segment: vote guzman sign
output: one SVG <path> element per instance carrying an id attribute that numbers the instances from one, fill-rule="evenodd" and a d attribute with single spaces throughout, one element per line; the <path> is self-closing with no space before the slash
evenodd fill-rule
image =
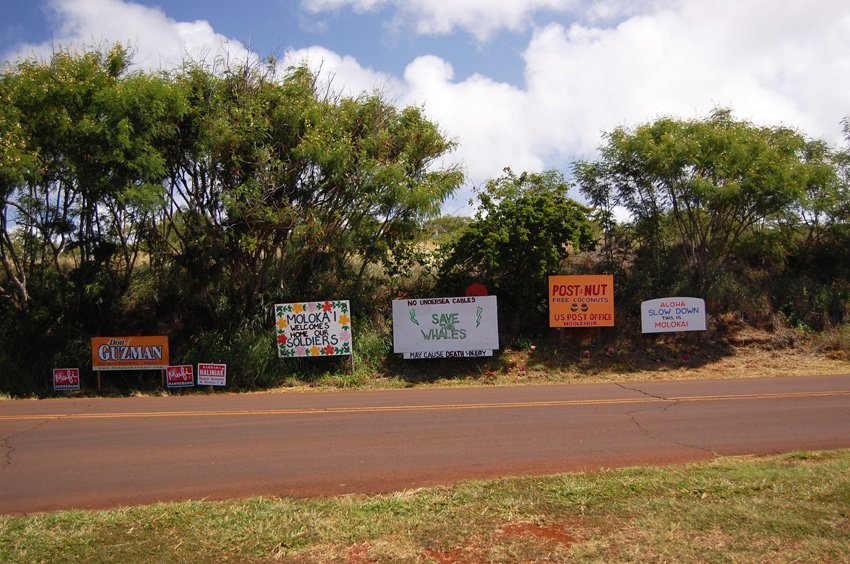
<path id="1" fill-rule="evenodd" d="M 641 305 L 641 313 L 642 333 L 678 332 L 691 331 L 706 331 L 706 312 L 704 300 L 699 298 L 685 297 L 669 297 L 645 301 Z"/>
<path id="2" fill-rule="evenodd" d="M 94 371 L 113 370 L 165 370 L 169 364 L 169 348 L 167 336 L 124 336 L 122 337 L 95 337 L 91 338 L 92 354 L 92 367 Z"/>
<path id="3" fill-rule="evenodd" d="M 394 352 L 403 354 L 405 359 L 412 359 L 491 356 L 498 347 L 498 321 L 496 296 L 470 296 L 466 297 L 432 298 L 403 300 L 393 300 L 393 330 Z"/>
<path id="4" fill-rule="evenodd" d="M 328 300 L 275 305 L 277 343 L 279 357 L 308 357 L 352 355 L 352 337 L 349 304 L 348 300 L 326 301 Z"/>
<path id="5" fill-rule="evenodd" d="M 613 275 L 559 275 L 549 277 L 549 297 L 550 327 L 601 327 L 614 325 L 614 290 Z"/>

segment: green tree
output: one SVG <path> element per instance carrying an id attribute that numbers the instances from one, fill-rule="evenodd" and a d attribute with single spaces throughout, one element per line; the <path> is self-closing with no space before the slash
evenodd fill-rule
<path id="1" fill-rule="evenodd" d="M 0 122 L 0 138 L 9 149 L 0 165 L 3 199 L 0 251 L 15 310 L 28 311 L 36 295 L 44 307 L 52 303 L 65 311 L 58 316 L 69 315 L 96 328 L 130 283 L 139 256 L 142 226 L 162 201 L 162 179 L 165 172 L 161 146 L 168 129 L 163 123 L 176 109 L 167 86 L 159 77 L 128 73 L 129 55 L 120 45 L 108 51 L 76 54 L 60 49 L 48 61 L 26 60 L 4 70 L 0 86 L 5 108 Z"/>
<path id="2" fill-rule="evenodd" d="M 414 238 L 423 220 L 439 213 L 440 204 L 456 189 L 464 176 L 454 168 L 438 168 L 433 164 L 454 146 L 415 107 L 399 110 L 374 94 L 350 98 L 329 98 L 316 87 L 316 77 L 305 67 L 291 68 L 280 78 L 273 67 L 248 66 L 213 72 L 198 65 L 190 65 L 175 78 L 192 108 L 181 126 L 178 144 L 169 151 L 168 207 L 164 208 L 157 248 L 179 268 L 178 278 L 205 310 L 211 323 L 240 322 L 269 312 L 261 305 L 279 299 L 309 299 L 351 292 L 357 301 L 368 266 L 386 260 L 395 247 Z"/>
<path id="3" fill-rule="evenodd" d="M 607 143 L 601 148 L 602 158 L 598 163 L 579 163 L 575 169 L 582 192 L 594 203 L 609 202 L 628 208 L 637 224 L 648 230 L 656 264 L 660 265 L 667 245 L 662 231 L 665 220 L 671 224 L 677 239 L 675 246 L 689 275 L 688 288 L 699 293 L 710 291 L 745 233 L 757 226 L 774 223 L 784 213 L 799 209 L 807 193 L 831 182 L 832 169 L 818 143 L 784 127 L 759 127 L 745 121 L 734 120 L 729 110 L 715 110 L 708 119 L 683 121 L 666 118 L 631 129 L 622 127 L 606 135 Z"/>
<path id="4" fill-rule="evenodd" d="M 479 196 L 479 207 L 475 219 L 458 239 L 449 243 L 443 250 L 445 256 L 440 275 L 445 291 L 461 292 L 472 281 L 483 282 L 498 298 L 501 317 L 509 322 L 508 330 L 513 335 L 538 330 L 547 313 L 548 275 L 558 273 L 569 254 L 593 248 L 595 228 L 589 218 L 590 209 L 568 198 L 568 186 L 560 173 L 553 171 L 516 175 L 508 168 L 502 177 L 488 181 Z"/>

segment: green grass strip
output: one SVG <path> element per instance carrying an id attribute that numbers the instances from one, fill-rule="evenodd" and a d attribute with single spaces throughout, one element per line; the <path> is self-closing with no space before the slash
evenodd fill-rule
<path id="1" fill-rule="evenodd" d="M 546 560 L 643 561 L 850 561 L 850 450 L 790 454 L 766 458 L 735 457 L 684 466 L 603 470 L 597 472 L 470 482 L 376 496 L 347 496 L 306 500 L 258 498 L 226 502 L 185 502 L 103 511 L 74 511 L 23 517 L 0 517 L 0 562 L 140 562 L 285 561 L 426 562 L 477 561 L 521 562 Z"/>

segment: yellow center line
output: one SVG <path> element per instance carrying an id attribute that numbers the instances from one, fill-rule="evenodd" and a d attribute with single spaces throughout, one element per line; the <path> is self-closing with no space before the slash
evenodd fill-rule
<path id="1" fill-rule="evenodd" d="M 544 401 L 493 403 L 416 405 L 389 406 L 268 409 L 225 410 L 133 412 L 123 413 L 63 413 L 0 416 L 0 421 L 17 421 L 61 419 L 65 420 L 182 417 L 238 416 L 344 414 L 395 412 L 439 411 L 493 409 L 536 408 L 581 406 L 692 402 L 761 400 L 829 397 L 850 397 L 850 390 L 835 390 L 837 391 L 772 393 L 762 394 L 740 394 L 697 396 L 655 397 Z"/>

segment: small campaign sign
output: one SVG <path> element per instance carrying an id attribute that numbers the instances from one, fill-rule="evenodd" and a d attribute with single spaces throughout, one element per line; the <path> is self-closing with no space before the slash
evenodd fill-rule
<path id="1" fill-rule="evenodd" d="M 669 297 L 644 301 L 641 305 L 641 311 L 642 333 L 680 332 L 691 331 L 706 331 L 706 316 L 705 301 L 699 298 L 685 297 Z"/>
<path id="2" fill-rule="evenodd" d="M 179 365 L 177 366 L 168 366 L 166 372 L 166 377 L 167 387 L 190 387 L 194 386 L 194 374 L 192 365 Z"/>
<path id="3" fill-rule="evenodd" d="M 198 363 L 198 373 L 197 382 L 198 386 L 226 386 L 226 364 L 220 364 Z"/>
<path id="4" fill-rule="evenodd" d="M 53 370 L 53 388 L 58 391 L 63 390 L 80 390 L 80 377 L 78 368 L 59 368 Z"/>

